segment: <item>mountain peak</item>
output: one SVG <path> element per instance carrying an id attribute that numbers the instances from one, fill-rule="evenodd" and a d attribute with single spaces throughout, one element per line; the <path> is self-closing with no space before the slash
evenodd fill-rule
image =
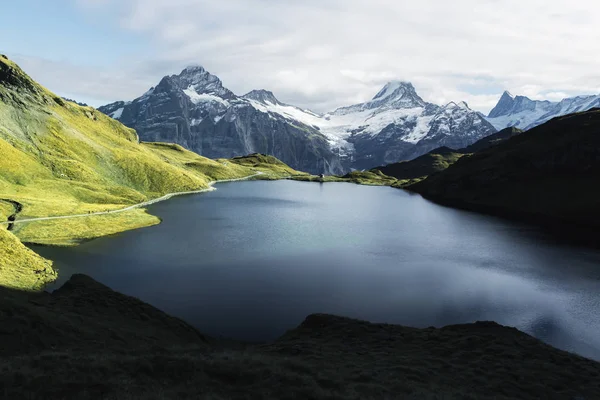
<path id="1" fill-rule="evenodd" d="M 180 75 L 189 74 L 203 73 L 206 72 L 206 71 L 202 65 L 198 64 L 190 64 L 184 68 L 180 74 Z"/>
<path id="2" fill-rule="evenodd" d="M 509 114 L 512 110 L 514 106 L 516 97 L 512 95 L 509 91 L 504 91 L 497 104 L 490 112 L 488 116 L 489 118 L 493 118 Z"/>
<path id="3" fill-rule="evenodd" d="M 183 69 L 179 75 L 174 75 L 169 77 L 175 81 L 177 87 L 182 90 L 198 94 L 212 94 L 227 99 L 235 98 L 235 95 L 225 88 L 219 78 L 209 72 L 202 66 L 198 64 L 192 64 Z"/>
<path id="4" fill-rule="evenodd" d="M 261 89 L 257 90 L 253 90 L 246 94 L 241 97 L 247 99 L 251 99 L 259 102 L 264 104 L 269 103 L 276 105 L 280 105 L 284 104 L 280 102 L 271 91 Z"/>
<path id="5" fill-rule="evenodd" d="M 400 91 L 403 95 L 406 92 L 411 92 L 416 94 L 416 91 L 412 83 L 404 81 L 395 80 L 387 82 L 385 85 L 375 96 L 372 100 L 373 101 L 388 98 L 388 97 L 397 95 Z"/>
<path id="6" fill-rule="evenodd" d="M 371 101 L 364 104 L 365 108 L 370 109 L 383 107 L 387 109 L 394 109 L 409 108 L 424 107 L 425 103 L 417 93 L 414 86 L 410 82 L 395 80 L 387 83 L 375 96 Z"/>

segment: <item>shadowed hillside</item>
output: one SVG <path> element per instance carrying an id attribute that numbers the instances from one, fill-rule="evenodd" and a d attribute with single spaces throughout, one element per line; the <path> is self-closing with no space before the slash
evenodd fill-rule
<path id="1" fill-rule="evenodd" d="M 507 399 L 592 399 L 600 397 L 600 364 L 551 347 L 515 329 L 489 322 L 423 329 L 371 323 L 323 314 L 311 315 L 299 326 L 272 343 L 252 345 L 214 340 L 201 334 L 185 323 L 169 316 L 134 298 L 119 294 L 83 275 L 74 275 L 64 286 L 53 293 L 26 293 L 0 288 L 0 378 L 0 398 L 59 399 L 297 399 Z"/>
<path id="2" fill-rule="evenodd" d="M 539 222 L 566 222 L 589 226 L 600 226 L 600 188 L 597 184 L 600 177 L 600 111 L 598 109 L 553 119 L 547 123 L 503 142 L 498 145 L 461 159 L 446 170 L 410 187 L 427 198 L 449 205 L 521 218 L 530 218 Z"/>

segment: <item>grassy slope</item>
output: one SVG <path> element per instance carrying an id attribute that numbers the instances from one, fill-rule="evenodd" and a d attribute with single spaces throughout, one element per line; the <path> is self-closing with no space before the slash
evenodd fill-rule
<path id="1" fill-rule="evenodd" d="M 291 179 L 300 181 L 325 183 L 330 182 L 342 182 L 353 183 L 362 185 L 377 186 L 392 186 L 396 184 L 397 180 L 380 172 L 375 170 L 369 171 L 354 171 L 342 176 L 324 176 L 323 178 L 313 175 L 304 175 L 292 176 Z"/>
<path id="2" fill-rule="evenodd" d="M 371 323 L 326 315 L 311 315 L 297 328 L 290 331 L 273 343 L 253 345 L 220 342 L 203 336 L 184 323 L 130 297 L 114 292 L 84 276 L 77 275 L 55 293 L 21 293 L 0 288 L 0 375 L 0 387 L 5 398 L 74 399 L 116 398 L 121 399 L 170 399 L 193 398 L 218 399 L 393 399 L 511 399 L 582 398 L 589 399 L 600 398 L 600 364 L 551 347 L 517 330 L 492 323 L 482 323 L 423 329 Z"/>
<path id="3" fill-rule="evenodd" d="M 65 101 L 33 81 L 16 64 L 0 56 L 0 167 L 0 198 L 18 202 L 24 207 L 16 219 L 91 213 L 118 209 L 159 197 L 168 193 L 206 189 L 212 180 L 240 178 L 262 171 L 271 177 L 294 173 L 289 167 L 271 160 L 257 160 L 255 155 L 249 165 L 243 158 L 231 162 L 210 160 L 175 145 L 160 143 L 139 143 L 135 132 L 92 108 Z M 122 231 L 156 224 L 160 221 L 143 210 L 138 209 L 117 214 L 16 224 L 8 237 L 14 235 L 24 242 L 60 245 L 72 245 L 84 240 Z M 9 259 L 0 259 L 4 276 L 9 266 L 21 270 L 25 265 L 18 252 Z M 12 213 L 10 204 L 0 200 L 0 224 Z M 10 276 L 22 276 L 15 272 Z"/>
<path id="4" fill-rule="evenodd" d="M 27 248 L 13 235 L 5 230 L 0 229 L 0 287 L 5 287 L 28 290 L 41 288 L 45 283 L 50 282 L 55 279 L 56 274 L 50 261 L 46 260 Z"/>
<path id="5" fill-rule="evenodd" d="M 567 221 L 585 225 L 600 226 L 600 187 L 596 184 L 600 178 L 600 110 L 594 110 L 558 118 L 503 142 L 496 146 L 461 159 L 446 170 L 410 187 L 414 191 L 432 199 L 451 205 L 510 216 L 530 217 L 539 221 Z"/>
<path id="6" fill-rule="evenodd" d="M 380 171 L 384 174 L 398 179 L 400 181 L 395 185 L 400 186 L 416 182 L 423 179 L 432 174 L 443 170 L 455 162 L 464 155 L 459 151 L 445 147 L 435 149 L 428 153 L 413 160 L 395 163 L 373 169 Z"/>
<path id="7" fill-rule="evenodd" d="M 233 165 L 252 169 L 264 173 L 259 179 L 278 179 L 296 176 L 310 176 L 309 174 L 297 171 L 291 168 L 273 156 L 255 153 L 244 157 L 236 157 L 229 160 L 223 159 L 216 160 L 229 166 Z"/>

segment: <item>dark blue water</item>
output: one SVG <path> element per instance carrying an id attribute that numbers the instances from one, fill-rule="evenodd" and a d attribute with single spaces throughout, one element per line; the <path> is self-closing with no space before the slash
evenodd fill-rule
<path id="1" fill-rule="evenodd" d="M 422 327 L 490 320 L 522 329 L 556 346 L 600 360 L 600 251 L 574 247 L 551 241 L 534 228 L 487 216 L 441 207 L 398 189 L 338 183 L 321 184 L 286 181 L 220 183 L 216 192 L 176 198 L 150 207 L 150 212 L 164 219 L 161 225 L 94 240 L 74 248 L 34 248 L 55 262 L 60 274 L 59 285 L 74 272 L 86 273 L 114 289 L 139 298 L 185 320 L 208 334 L 247 340 L 270 340 L 299 324 L 309 313 L 332 313 L 374 321 Z"/>

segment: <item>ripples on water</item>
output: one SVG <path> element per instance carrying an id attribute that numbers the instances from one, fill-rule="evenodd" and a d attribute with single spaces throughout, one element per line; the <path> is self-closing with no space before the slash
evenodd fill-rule
<path id="1" fill-rule="evenodd" d="M 398 189 L 335 183 L 321 184 L 285 181 L 271 182 L 222 183 L 216 192 L 177 198 L 150 207 L 150 211 L 164 219 L 161 225 L 91 241 L 75 248 L 34 248 L 43 255 L 56 261 L 62 283 L 74 272 L 85 272 L 114 289 L 138 297 L 197 326 L 204 333 L 254 341 L 271 340 L 299 324 L 307 314 L 318 312 L 332 313 L 374 321 L 425 327 L 489 320 L 516 327 L 561 348 L 600 360 L 600 251 L 574 247 L 549 240 L 534 228 L 487 216 L 441 207 Z"/>

